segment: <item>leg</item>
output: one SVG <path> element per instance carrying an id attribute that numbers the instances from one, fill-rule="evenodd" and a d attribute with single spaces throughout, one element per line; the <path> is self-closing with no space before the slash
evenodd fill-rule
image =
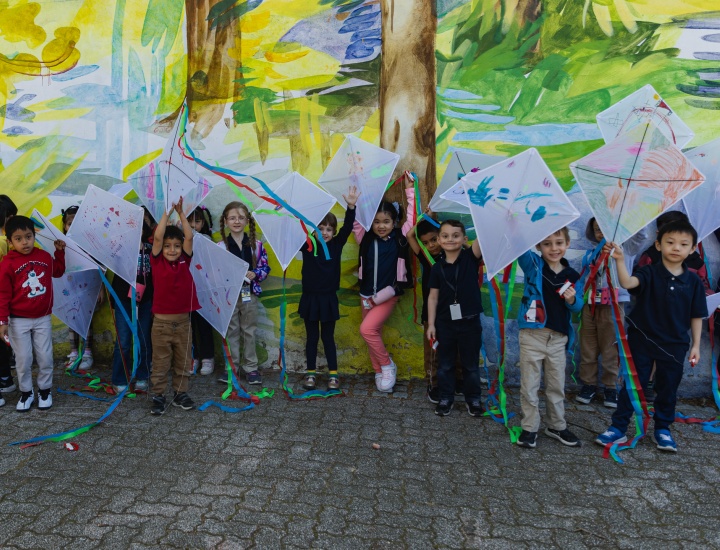
<path id="1" fill-rule="evenodd" d="M 199 323 L 200 315 L 197 311 L 193 311 L 190 315 L 191 319 L 191 334 L 192 354 L 192 358 L 198 360 L 200 359 L 200 348 L 199 327 Z"/>
<path id="2" fill-rule="evenodd" d="M 172 364 L 173 374 L 172 387 L 178 393 L 187 392 L 189 387 L 188 378 L 188 372 L 192 359 L 192 328 L 189 314 L 185 322 L 176 323 L 174 333 L 172 339 L 173 351 Z"/>
<path id="3" fill-rule="evenodd" d="M 360 334 L 367 343 L 373 367 L 376 373 L 381 371 L 381 366 L 386 366 L 391 364 L 391 359 L 382 339 L 382 329 L 385 322 L 391 314 L 399 298 L 395 297 L 385 302 L 375 306 L 370 310 L 364 310 L 365 315 L 360 326 Z"/>
<path id="4" fill-rule="evenodd" d="M 30 392 L 33 388 L 31 367 L 33 362 L 31 333 L 32 329 L 32 319 L 16 318 L 10 318 L 9 323 L 9 336 L 12 347 L 15 353 L 16 365 L 16 372 L 18 380 L 18 385 L 21 392 Z"/>
<path id="5" fill-rule="evenodd" d="M 455 362 L 458 352 L 458 346 L 462 339 L 455 324 L 458 322 L 436 320 L 436 332 L 438 344 L 437 352 L 438 358 L 438 369 L 437 374 L 440 400 L 446 400 L 452 403 L 454 402 L 455 380 Z"/>
<path id="6" fill-rule="evenodd" d="M 654 402 L 655 413 L 653 417 L 655 430 L 662 429 L 669 429 L 675 418 L 675 408 L 677 396 L 677 390 L 680 384 L 682 377 L 684 368 L 684 364 L 678 361 L 668 358 L 668 360 L 656 360 L 655 385 L 656 396 Z"/>
<path id="7" fill-rule="evenodd" d="M 192 312 L 197 314 L 197 322 L 199 338 L 199 357 L 201 360 L 206 359 L 214 359 L 215 354 L 214 331 L 210 323 L 197 312 Z"/>
<path id="8" fill-rule="evenodd" d="M 424 368 L 428 386 L 432 388 L 437 387 L 438 383 L 437 378 L 437 354 L 432 348 L 430 343 L 426 336 L 428 326 L 427 322 L 423 322 L 423 334 L 422 338 L 423 342 L 423 346 Z"/>
<path id="9" fill-rule="evenodd" d="M 330 373 L 337 373 L 338 368 L 337 363 L 337 357 L 336 346 L 334 338 L 335 327 L 336 321 L 333 320 L 321 323 L 321 334 L 324 350 L 328 365 L 328 369 Z"/>
<path id="10" fill-rule="evenodd" d="M 258 297 L 251 293 L 251 302 L 241 303 L 240 328 L 243 340 L 243 352 L 242 369 L 247 373 L 258 370 L 258 360 L 256 348 L 256 339 L 255 334 L 257 326 L 258 308 Z"/>
<path id="11" fill-rule="evenodd" d="M 521 329 L 519 333 L 521 384 L 521 405 L 523 417 L 521 423 L 522 429 L 528 432 L 538 432 L 540 425 L 540 417 L 538 391 L 540 387 L 542 368 L 549 330 L 545 329 Z"/>
<path id="12" fill-rule="evenodd" d="M 226 335 L 226 341 L 231 357 L 232 362 L 238 370 L 240 366 L 240 331 L 241 301 L 240 297 L 230 318 L 228 329 Z"/>
<path id="13" fill-rule="evenodd" d="M 305 348 L 306 362 L 306 367 L 308 371 L 313 372 L 316 370 L 317 353 L 320 335 L 318 323 L 317 321 L 311 321 L 305 320 L 304 322 L 306 330 L 306 344 Z"/>
<path id="14" fill-rule="evenodd" d="M 118 386 L 128 385 L 132 366 L 132 351 L 133 341 L 131 328 L 126 321 L 119 308 L 124 308 L 129 313 L 129 304 L 122 301 L 116 305 L 115 314 L 116 338 L 113 354 L 112 376 L 111 380 L 113 385 Z"/>
<path id="15" fill-rule="evenodd" d="M 481 388 L 479 364 L 482 340 L 482 329 L 479 317 L 475 319 L 464 320 L 462 329 L 458 334 L 458 353 L 453 363 L 455 371 L 457 368 L 458 358 L 462 366 L 465 400 L 469 403 L 481 400 Z"/>
<path id="16" fill-rule="evenodd" d="M 616 389 L 619 366 L 619 356 L 617 346 L 617 339 L 615 331 L 612 306 L 602 306 L 599 315 L 597 328 L 598 339 L 601 356 L 602 369 L 601 380 L 606 389 Z"/>
<path id="17" fill-rule="evenodd" d="M 149 302 L 139 304 L 138 308 L 137 317 L 139 348 L 139 361 L 136 376 L 136 380 L 148 380 L 150 375 L 152 355 L 152 350 L 151 333 L 153 320 L 151 311 L 153 303 Z"/>
<path id="18" fill-rule="evenodd" d="M 566 347 L 568 336 L 552 331 L 547 346 L 547 356 L 544 364 L 546 407 L 546 425 L 551 429 L 561 431 L 567 427 L 564 415 L 564 395 L 566 362 Z"/>
<path id="19" fill-rule="evenodd" d="M 153 366 L 151 378 L 151 390 L 154 395 L 163 395 L 167 386 L 167 375 L 171 367 L 172 355 L 172 336 L 173 332 L 172 323 L 163 320 L 155 319 L 153 323 L 152 332 L 152 342 L 153 350 L 152 360 Z"/>
<path id="20" fill-rule="evenodd" d="M 598 317 L 603 306 L 596 304 L 594 315 L 591 309 L 591 305 L 586 304 L 582 310 L 580 337 L 580 358 L 579 373 L 580 379 L 584 385 L 592 386 L 596 386 L 598 381 L 598 357 L 600 350 L 598 339 Z"/>
<path id="21" fill-rule="evenodd" d="M 622 433 L 626 433 L 630 419 L 635 412 L 631 402 L 627 388 L 628 381 L 626 379 L 618 395 L 618 407 L 612 416 L 612 425 Z M 634 347 L 631 339 L 630 346 L 632 357 L 644 392 L 646 389 L 650 374 L 653 368 L 654 362 L 653 358 L 643 353 L 636 345 Z"/>
<path id="22" fill-rule="evenodd" d="M 48 315 L 43 317 L 33 320 L 34 329 L 33 327 L 32 341 L 35 357 L 38 367 L 38 372 L 37 381 L 39 390 L 49 390 L 52 386 L 53 370 L 52 331 L 51 320 L 51 316 Z"/>

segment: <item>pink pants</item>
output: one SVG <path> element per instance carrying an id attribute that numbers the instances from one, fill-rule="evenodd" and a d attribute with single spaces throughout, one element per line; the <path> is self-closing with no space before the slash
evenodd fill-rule
<path id="1" fill-rule="evenodd" d="M 391 362 L 388 352 L 382 340 L 382 329 L 385 322 L 391 314 L 399 298 L 395 297 L 383 303 L 375 306 L 369 310 L 362 308 L 362 321 L 360 327 L 360 333 L 367 344 L 372 366 L 376 373 L 381 372 L 381 367 L 389 365 Z"/>

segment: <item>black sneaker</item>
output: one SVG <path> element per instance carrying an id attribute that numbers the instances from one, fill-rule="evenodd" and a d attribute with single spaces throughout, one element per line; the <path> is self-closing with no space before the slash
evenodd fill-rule
<path id="1" fill-rule="evenodd" d="M 597 392 L 596 386 L 592 385 L 583 385 L 580 391 L 576 397 L 575 396 L 575 401 L 584 404 L 590 404 L 592 400 L 595 396 Z"/>
<path id="2" fill-rule="evenodd" d="M 446 416 L 450 414 L 452 409 L 452 403 L 446 399 L 440 400 L 435 409 L 435 414 L 439 416 Z"/>
<path id="3" fill-rule="evenodd" d="M 475 401 L 467 402 L 466 404 L 469 415 L 475 417 L 481 417 L 485 411 L 481 404 L 480 400 L 473 400 Z"/>
<path id="4" fill-rule="evenodd" d="M 439 388 L 437 387 L 428 386 L 427 393 L 427 397 L 430 402 L 434 404 L 438 404 L 440 400 L 439 395 Z"/>
<path id="5" fill-rule="evenodd" d="M 7 393 L 15 391 L 16 387 L 13 378 L 10 376 L 6 378 L 0 378 L 0 393 Z"/>
<path id="6" fill-rule="evenodd" d="M 166 411 L 167 407 L 165 395 L 154 395 L 152 401 L 150 413 L 154 415 L 163 415 Z"/>
<path id="7" fill-rule="evenodd" d="M 530 432 L 523 430 L 522 431 L 516 443 L 519 447 L 528 448 L 535 448 L 536 444 L 537 432 Z"/>
<path id="8" fill-rule="evenodd" d="M 616 390 L 612 389 L 608 389 L 606 388 L 604 392 L 604 400 L 603 405 L 606 407 L 616 409 L 618 406 L 618 395 Z"/>
<path id="9" fill-rule="evenodd" d="M 569 430 L 567 428 L 563 430 L 555 430 L 548 428 L 545 429 L 545 434 L 550 437 L 556 439 L 566 446 L 577 447 L 581 447 L 581 441 Z"/>
<path id="10" fill-rule="evenodd" d="M 261 385 L 262 383 L 262 378 L 258 370 L 253 370 L 255 371 L 248 372 L 246 376 L 247 382 L 250 385 Z"/>
<path id="11" fill-rule="evenodd" d="M 171 405 L 182 408 L 184 410 L 191 410 L 195 408 L 195 404 L 190 397 L 186 392 L 176 392 L 173 400 Z"/>

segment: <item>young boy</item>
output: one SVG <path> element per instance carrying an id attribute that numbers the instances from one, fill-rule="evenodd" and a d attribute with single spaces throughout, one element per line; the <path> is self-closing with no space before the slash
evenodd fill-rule
<path id="1" fill-rule="evenodd" d="M 464 378 L 464 392 L 468 414 L 479 418 L 484 412 L 481 402 L 481 391 L 479 366 L 482 332 L 480 317 L 482 306 L 477 274 L 481 258 L 481 251 L 477 239 L 470 248 L 464 248 L 467 238 L 463 224 L 456 220 L 448 220 L 441 223 L 438 240 L 443 251 L 431 271 L 427 304 L 428 320 L 427 337 L 431 344 L 437 343 L 438 363 L 439 399 L 434 414 L 441 416 L 449 415 L 453 404 L 455 389 L 455 362 L 458 354 L 462 363 Z"/>
<path id="2" fill-rule="evenodd" d="M 703 283 L 697 275 L 689 270 L 684 261 L 696 250 L 698 234 L 688 221 L 679 220 L 662 225 L 655 246 L 661 255 L 661 262 L 641 267 L 631 277 L 623 261 L 625 255 L 618 245 L 610 242 L 605 248 L 616 261 L 620 285 L 637 297 L 636 305 L 627 317 L 629 346 L 641 385 L 645 392 L 653 363 L 656 364 L 654 412 L 654 439 L 659 450 L 676 453 L 677 447 L 669 429 L 675 418 L 676 392 L 682 378 L 685 356 L 690 346 L 689 362 L 696 365 L 700 358 L 700 342 L 703 317 L 707 317 L 707 306 Z M 601 445 L 627 442 L 626 431 L 634 410 L 625 386 L 620 390 L 618 407 L 612 417 L 612 425 L 594 441 Z M 688 333 L 689 329 L 692 333 L 692 347 Z"/>
<path id="3" fill-rule="evenodd" d="M 182 230 L 174 226 L 168 226 L 168 213 L 164 213 L 155 230 L 150 262 L 154 286 L 152 311 L 154 318 L 151 335 L 152 351 L 151 391 L 153 396 L 150 414 L 161 415 L 166 411 L 166 400 L 164 396 L 170 369 L 174 371 L 172 385 L 175 392 L 172 404 L 189 411 L 196 406 L 187 393 L 188 387 L 188 371 L 192 362 L 190 312 L 201 309 L 190 270 L 190 266 L 193 247 L 193 232 L 182 209 L 182 198 L 174 207 L 181 220 Z"/>
<path id="4" fill-rule="evenodd" d="M 570 243 L 568 228 L 563 228 L 541 241 L 536 247 L 541 256 L 528 251 L 517 260 L 524 273 L 525 287 L 518 315 L 520 353 L 522 430 L 516 445 L 526 448 L 535 448 L 537 435 L 540 425 L 539 399 L 538 393 L 544 368 L 546 407 L 546 435 L 568 446 L 579 447 L 582 443 L 567 427 L 564 415 L 566 348 L 572 344 L 573 328 L 571 322 L 571 312 L 582 310 L 583 300 L 577 295 L 574 286 L 580 275 L 569 266 L 564 256 Z"/>
<path id="5" fill-rule="evenodd" d="M 52 278 L 60 278 L 65 272 L 65 242 L 60 240 L 55 241 L 54 259 L 48 252 L 35 247 L 35 228 L 32 220 L 24 216 L 14 216 L 5 223 L 5 230 L 12 248 L 0 263 L 0 338 L 2 347 L 12 343 L 16 358 L 16 369 L 21 395 L 16 407 L 18 412 L 28 412 L 35 400 L 32 378 L 33 348 L 39 369 L 37 382 L 39 391 L 38 408 L 43 411 L 52 408 L 51 389 L 52 385 L 53 363 L 51 316 L 53 301 Z"/>

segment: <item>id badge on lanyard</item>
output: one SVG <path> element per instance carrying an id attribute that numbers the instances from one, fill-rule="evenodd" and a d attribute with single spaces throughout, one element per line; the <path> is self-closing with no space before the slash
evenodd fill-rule
<path id="1" fill-rule="evenodd" d="M 243 303 L 246 303 L 251 301 L 251 293 L 250 286 L 246 286 L 244 285 L 241 289 L 241 299 Z"/>
<path id="2" fill-rule="evenodd" d="M 459 303 L 454 303 L 449 306 L 451 318 L 451 320 L 458 320 L 462 319 L 461 307 Z"/>

